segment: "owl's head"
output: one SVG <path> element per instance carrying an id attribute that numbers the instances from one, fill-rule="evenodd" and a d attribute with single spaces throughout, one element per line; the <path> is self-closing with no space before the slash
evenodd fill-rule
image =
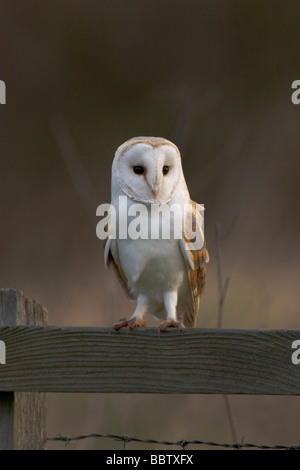
<path id="1" fill-rule="evenodd" d="M 155 204 L 166 204 L 172 199 L 173 195 L 181 180 L 184 179 L 182 170 L 180 153 L 175 144 L 163 138 L 151 137 L 136 137 L 127 141 L 118 148 L 116 152 L 113 164 L 113 182 L 116 175 L 118 184 L 124 193 L 131 199 L 137 202 Z"/>

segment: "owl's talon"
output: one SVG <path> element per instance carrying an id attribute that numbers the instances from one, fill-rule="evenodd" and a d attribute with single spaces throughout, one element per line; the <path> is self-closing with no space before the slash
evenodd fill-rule
<path id="1" fill-rule="evenodd" d="M 168 328 L 177 328 L 182 329 L 186 327 L 179 321 L 176 321 L 172 319 L 167 319 L 169 320 L 165 320 L 159 327 L 159 331 L 163 332 L 164 331 Z"/>
<path id="2" fill-rule="evenodd" d="M 135 318 L 128 321 L 128 325 L 131 331 L 137 327 L 144 327 L 146 326 L 146 322 L 141 319 Z"/>
<path id="3" fill-rule="evenodd" d="M 118 322 L 113 325 L 113 328 L 116 330 L 118 330 L 123 327 L 127 327 L 128 325 L 128 320 L 125 318 L 123 318 L 118 321 Z"/>
<path id="4" fill-rule="evenodd" d="M 126 318 L 122 318 L 119 322 L 115 323 L 113 327 L 114 327 L 115 330 L 119 330 L 121 328 L 126 327 L 128 326 L 130 330 L 133 330 L 138 327 L 144 327 L 146 326 L 146 322 L 141 319 L 137 318 L 133 318 L 128 320 Z"/>

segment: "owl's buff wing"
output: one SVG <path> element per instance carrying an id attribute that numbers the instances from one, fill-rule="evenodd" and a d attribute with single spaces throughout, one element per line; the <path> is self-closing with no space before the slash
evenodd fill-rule
<path id="1" fill-rule="evenodd" d="M 209 255 L 206 246 L 205 241 L 203 236 L 203 244 L 200 249 L 194 248 L 194 243 L 184 235 L 183 236 L 180 242 L 181 250 L 185 260 L 192 297 L 192 308 L 185 312 L 184 313 L 184 324 L 191 327 L 195 326 L 197 319 L 200 302 L 200 297 L 205 285 L 206 277 L 206 265 L 209 261 Z M 191 215 L 192 225 L 195 226 L 200 223 L 200 219 L 201 215 L 198 211 L 197 204 L 193 201 L 191 201 L 191 207 L 192 213 Z"/>

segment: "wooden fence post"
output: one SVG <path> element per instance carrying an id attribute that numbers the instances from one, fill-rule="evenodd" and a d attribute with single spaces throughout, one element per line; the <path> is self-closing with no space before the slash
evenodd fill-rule
<path id="1" fill-rule="evenodd" d="M 10 392 L 0 392 L 0 450 L 41 450 L 45 448 L 46 438 L 46 392 Z M 34 300 L 30 300 L 25 297 L 22 292 L 14 289 L 0 289 L 0 326 L 25 325 L 47 325 L 47 311 Z M 9 361 L 10 350 L 6 351 L 7 361 Z M 7 367 L 3 363 L 0 367 Z"/>

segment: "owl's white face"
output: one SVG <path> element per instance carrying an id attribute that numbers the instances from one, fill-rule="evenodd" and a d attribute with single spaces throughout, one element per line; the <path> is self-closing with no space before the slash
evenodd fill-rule
<path id="1" fill-rule="evenodd" d="M 182 170 L 180 154 L 176 146 L 167 140 L 158 138 L 136 138 L 128 141 L 117 150 L 114 164 L 117 175 L 119 185 L 126 195 L 131 199 L 138 202 L 156 204 L 166 204 L 171 200 L 175 190 L 179 183 L 182 175 Z"/>

